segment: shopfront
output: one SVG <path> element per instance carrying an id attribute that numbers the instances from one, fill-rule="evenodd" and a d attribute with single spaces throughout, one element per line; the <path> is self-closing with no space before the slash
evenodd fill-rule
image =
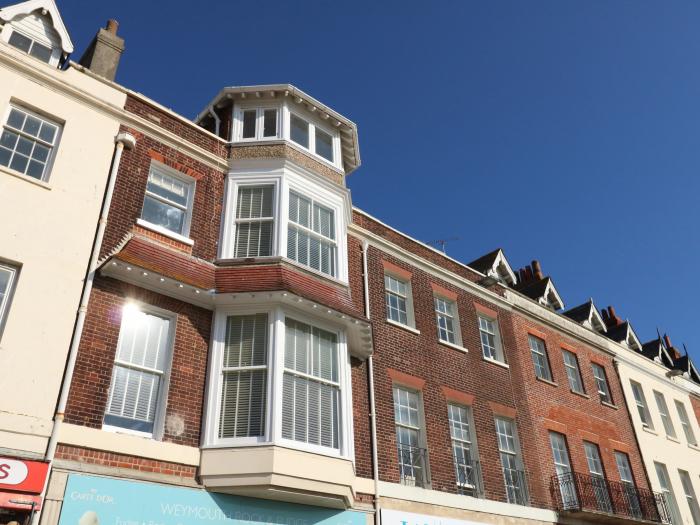
<path id="1" fill-rule="evenodd" d="M 4 525 L 10 523 L 22 525 L 28 525 L 31 520 L 33 513 L 41 509 L 41 497 L 48 470 L 48 463 L 36 461 L 23 460 L 18 458 L 0 457 L 0 525 Z"/>
<path id="2" fill-rule="evenodd" d="M 367 525 L 367 514 L 363 512 L 338 510 L 260 499 L 214 493 L 196 489 L 177 487 L 160 484 L 78 474 L 69 474 L 60 515 L 59 525 L 249 525 L 257 524 L 274 525 Z"/>

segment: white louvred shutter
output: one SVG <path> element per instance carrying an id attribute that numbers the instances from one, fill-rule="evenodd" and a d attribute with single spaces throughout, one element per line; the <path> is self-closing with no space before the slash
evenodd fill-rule
<path id="1" fill-rule="evenodd" d="M 219 417 L 219 438 L 251 437 L 264 435 L 266 406 L 266 369 L 245 369 L 249 367 L 267 366 L 267 341 L 268 321 L 267 314 L 258 314 L 245 316 L 229 316 L 227 321 L 223 361 L 223 372 L 221 392 L 221 405 Z"/>

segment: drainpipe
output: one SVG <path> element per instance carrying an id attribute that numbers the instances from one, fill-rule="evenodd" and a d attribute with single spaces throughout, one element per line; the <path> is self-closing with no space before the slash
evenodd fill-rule
<path id="1" fill-rule="evenodd" d="M 45 495 L 57 446 L 58 437 L 63 420 L 73 376 L 90 296 L 93 284 L 105 231 L 121 157 L 124 149 L 131 150 L 136 145 L 136 140 L 130 133 L 119 133 L 115 138 L 115 150 L 106 190 L 87 272 L 67 360 L 66 367 L 52 429 L 44 459 L 49 462 L 49 467 L 41 496 L 43 500 Z M 33 524 L 37 524 L 40 512 L 36 512 Z"/>
<path id="2" fill-rule="evenodd" d="M 368 359 L 368 370 L 370 413 L 372 461 L 373 466 L 374 494 L 375 520 L 376 525 L 381 525 L 381 519 L 379 505 L 379 475 L 378 462 L 377 439 L 376 410 L 374 384 L 373 357 L 370 355 Z M 362 246 L 363 283 L 364 293 L 364 312 L 367 319 L 370 319 L 370 305 L 369 296 L 368 273 L 367 255 L 369 244 L 365 239 Z"/>
<path id="3" fill-rule="evenodd" d="M 209 112 L 213 117 L 215 121 L 215 134 L 220 137 L 220 126 L 221 122 L 220 118 L 216 113 L 214 109 L 214 105 L 212 103 L 209 108 Z"/>

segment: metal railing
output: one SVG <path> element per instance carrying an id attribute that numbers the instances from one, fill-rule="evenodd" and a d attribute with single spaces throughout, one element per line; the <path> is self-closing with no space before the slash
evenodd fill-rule
<path id="1" fill-rule="evenodd" d="M 663 495 L 650 490 L 636 487 L 630 483 L 611 481 L 598 476 L 573 472 L 555 475 L 551 479 L 551 492 L 559 511 L 579 511 L 600 512 L 636 520 L 641 520 L 664 523 L 670 523 L 670 515 Z"/>
<path id="2" fill-rule="evenodd" d="M 427 453 L 426 449 L 398 443 L 397 447 L 398 449 L 400 476 L 401 483 L 408 486 L 425 487 L 428 485 L 427 471 Z"/>
<path id="3" fill-rule="evenodd" d="M 484 495 L 480 462 L 475 460 L 468 460 L 455 463 L 457 486 L 457 493 L 467 495 L 474 497 L 483 497 Z"/>
<path id="4" fill-rule="evenodd" d="M 504 481 L 505 485 L 507 500 L 510 503 L 527 506 L 529 505 L 529 496 L 527 488 L 527 483 L 524 471 L 508 468 L 503 468 Z"/>

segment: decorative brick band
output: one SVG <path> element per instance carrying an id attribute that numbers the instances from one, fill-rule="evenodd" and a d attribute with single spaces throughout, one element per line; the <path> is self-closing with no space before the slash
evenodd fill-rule
<path id="1" fill-rule="evenodd" d="M 194 479 L 196 474 L 197 467 L 174 463 L 148 459 L 85 448 L 63 445 L 59 445 L 57 449 L 55 457 L 59 459 L 116 468 L 122 468 L 135 470 L 145 472 L 156 473 Z"/>
<path id="2" fill-rule="evenodd" d="M 593 363 L 595 363 L 603 367 L 605 367 L 609 364 L 609 360 L 604 357 L 604 356 L 592 353 L 589 357 L 589 360 Z"/>
<path id="3" fill-rule="evenodd" d="M 538 330 L 531 328 L 527 328 L 527 333 L 543 340 L 546 340 L 546 334 Z"/>
<path id="4" fill-rule="evenodd" d="M 431 285 L 434 294 L 441 296 L 452 301 L 456 301 L 458 297 L 457 293 L 432 282 Z"/>
<path id="5" fill-rule="evenodd" d="M 488 402 L 489 405 L 494 415 L 502 416 L 507 417 L 513 419 L 517 416 L 517 412 L 515 408 L 506 406 L 498 403 L 492 402 Z"/>
<path id="6" fill-rule="evenodd" d="M 560 422 L 549 419 L 544 419 L 543 426 L 548 430 L 556 432 L 563 434 L 567 434 L 567 425 Z"/>
<path id="7" fill-rule="evenodd" d="M 475 395 L 465 393 L 443 386 L 442 389 L 444 395 L 447 400 L 457 402 L 469 406 L 473 405 Z"/>
<path id="8" fill-rule="evenodd" d="M 382 262 L 385 272 L 389 273 L 403 279 L 410 280 L 412 273 L 409 271 L 397 265 L 382 259 Z"/>
<path id="9" fill-rule="evenodd" d="M 561 342 L 560 345 L 561 348 L 576 354 L 578 353 L 578 349 L 573 346 L 568 344 L 569 343 Z"/>
<path id="10" fill-rule="evenodd" d="M 632 447 L 626 443 L 619 441 L 611 439 L 609 441 L 610 446 L 614 449 L 614 450 L 626 453 L 626 454 L 630 454 L 632 450 Z"/>
<path id="11" fill-rule="evenodd" d="M 497 311 L 487 307 L 479 303 L 475 302 L 474 301 L 474 306 L 477 312 L 494 319 L 497 318 Z"/>
<path id="12" fill-rule="evenodd" d="M 584 430 L 579 430 L 579 434 L 583 440 L 591 442 L 599 445 L 600 443 L 600 436 L 591 432 Z"/>
<path id="13" fill-rule="evenodd" d="M 390 368 L 388 368 L 387 372 L 392 381 L 417 390 L 422 390 L 425 384 L 425 380 Z"/>

